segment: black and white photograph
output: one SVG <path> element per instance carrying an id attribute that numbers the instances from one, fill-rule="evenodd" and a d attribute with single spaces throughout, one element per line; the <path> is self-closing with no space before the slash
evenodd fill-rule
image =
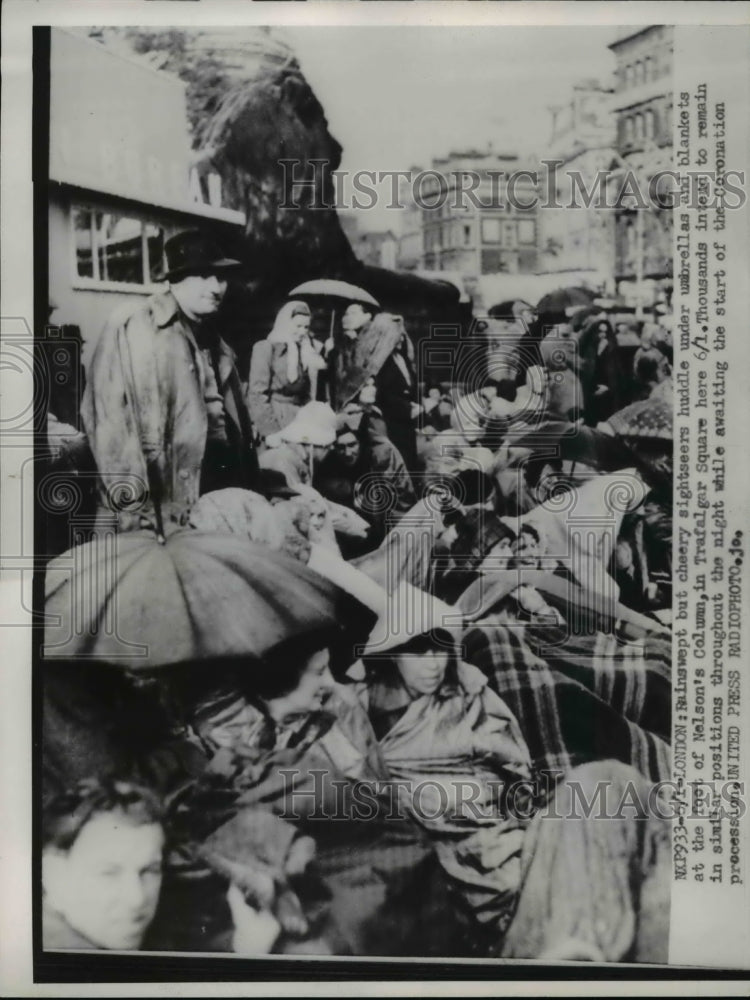
<path id="1" fill-rule="evenodd" d="M 725 358 L 728 216 L 746 211 L 745 166 L 724 153 L 723 131 L 735 111 L 702 82 L 686 90 L 675 73 L 680 27 L 670 23 L 514 24 L 200 23 L 113 23 L 92 5 L 89 22 L 33 26 L 34 312 L 25 325 L 33 343 L 33 460 L 33 504 L 21 531 L 31 613 L 33 957 L 43 981 L 96 981 L 101 956 L 168 957 L 175 982 L 183 961 L 222 960 L 229 978 L 253 980 L 255 962 L 300 976 L 375 960 L 512 977 L 514 968 L 610 968 L 612 974 L 690 965 L 672 927 L 680 883 L 733 894 L 725 913 L 747 913 L 745 743 L 731 717 L 744 705 L 747 660 L 740 620 L 745 515 L 723 491 L 740 453 L 723 437 L 730 370 Z M 7 366 L 21 365 L 23 321 L 13 319 Z M 748 939 L 733 916 L 726 940 Z"/>

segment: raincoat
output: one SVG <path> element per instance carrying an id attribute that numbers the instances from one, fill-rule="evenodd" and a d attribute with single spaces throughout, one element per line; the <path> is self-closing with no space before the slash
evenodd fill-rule
<path id="1" fill-rule="evenodd" d="M 169 290 L 152 295 L 129 314 L 116 313 L 103 331 L 87 370 L 87 383 L 81 406 L 82 420 L 100 476 L 100 506 L 117 512 L 120 530 L 138 529 L 144 516 L 153 521 L 157 499 L 163 520 L 184 525 L 199 495 L 212 489 L 233 486 L 253 488 L 258 472 L 251 420 L 244 401 L 233 352 L 219 336 L 212 337 L 213 367 L 207 362 L 206 351 L 202 349 Z M 221 461 L 213 462 L 209 483 L 204 467 L 211 426 L 208 398 L 216 394 L 214 405 L 221 405 L 226 429 L 226 447 Z"/>
<path id="2" fill-rule="evenodd" d="M 411 699 L 393 667 L 380 666 L 367 681 L 356 686 L 376 728 L 389 727 L 380 739 L 380 749 L 393 778 L 405 782 L 406 805 L 415 819 L 431 836 L 441 864 L 476 919 L 503 933 L 513 916 L 521 874 L 520 860 L 526 820 L 505 807 L 511 787 L 520 793 L 531 778 L 530 758 L 517 722 L 500 698 L 491 691 L 483 674 L 473 666 L 459 662 L 449 667 L 444 682 L 435 694 Z"/>
<path id="3" fill-rule="evenodd" d="M 264 807 L 289 820 L 314 838 L 318 848 L 312 871 L 325 885 L 327 915 L 320 932 L 334 954 L 442 954 L 455 943 L 455 922 L 445 897 L 446 887 L 430 845 L 410 819 L 371 811 L 377 799 L 357 800 L 355 789 L 389 782 L 389 775 L 367 717 L 352 688 L 338 684 L 322 710 L 300 718 L 294 726 L 278 730 L 263 710 L 232 689 L 216 689 L 196 704 L 191 723 L 213 758 L 183 808 L 183 820 L 191 838 L 201 840 L 243 807 Z M 171 947 L 196 947 L 205 936 L 198 925 L 203 919 L 210 935 L 211 914 L 205 912 L 200 920 L 186 915 L 189 925 L 180 941 L 173 938 Z M 310 945 L 302 941 L 296 946 L 303 954 Z"/>

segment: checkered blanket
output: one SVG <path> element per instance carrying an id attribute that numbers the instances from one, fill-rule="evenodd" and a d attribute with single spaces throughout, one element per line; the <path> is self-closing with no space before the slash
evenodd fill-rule
<path id="1" fill-rule="evenodd" d="M 557 635 L 546 626 L 506 626 L 495 616 L 489 616 L 469 627 L 464 637 L 463 658 L 480 668 L 517 718 L 537 771 L 566 771 L 580 763 L 613 758 L 632 765 L 654 782 L 671 778 L 670 729 L 671 725 L 670 640 L 654 634 L 632 642 L 619 642 L 616 636 L 601 634 L 568 636 L 563 644 L 552 646 Z"/>

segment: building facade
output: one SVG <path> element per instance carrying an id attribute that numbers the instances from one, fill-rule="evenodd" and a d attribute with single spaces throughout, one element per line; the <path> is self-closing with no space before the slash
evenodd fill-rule
<path id="1" fill-rule="evenodd" d="M 587 192 L 596 189 L 597 178 L 608 170 L 615 150 L 615 123 L 612 113 L 613 89 L 595 80 L 584 80 L 574 86 L 567 102 L 551 108 L 551 131 L 546 159 L 550 162 L 549 171 L 554 167 L 556 203 L 564 207 L 545 207 L 540 213 L 540 256 L 542 268 L 546 273 L 579 271 L 590 274 L 591 283 L 612 290 L 614 279 L 614 218 L 612 212 L 593 204 L 588 206 L 577 196 L 579 179 Z"/>
<path id="2" fill-rule="evenodd" d="M 524 175 L 524 170 L 532 174 L 535 169 L 513 154 L 503 155 L 487 151 L 469 150 L 450 153 L 447 157 L 434 159 L 430 169 L 424 171 L 415 194 L 421 237 L 421 269 L 429 272 L 448 271 L 476 278 L 482 275 L 502 273 L 532 273 L 537 270 L 539 258 L 538 210 L 535 179 Z M 509 198 L 508 179 L 515 174 L 513 196 Z M 410 244 L 415 244 L 414 235 L 409 233 Z"/>
<path id="3" fill-rule="evenodd" d="M 245 221 L 243 213 L 222 206 L 221 178 L 214 174 L 200 179 L 193 165 L 183 82 L 79 34 L 55 28 L 51 32 L 49 204 L 48 217 L 49 271 L 49 299 L 54 308 L 54 323 L 79 328 L 85 359 L 113 310 L 159 289 L 165 239 L 182 229 L 201 228 L 225 245 L 238 236 Z"/>
<path id="4" fill-rule="evenodd" d="M 650 180 L 658 171 L 673 169 L 672 129 L 673 101 L 673 28 L 665 24 L 636 29 L 625 29 L 609 46 L 616 59 L 616 83 L 613 107 L 616 123 L 616 157 L 613 170 L 631 171 L 644 197 Z M 672 279 L 672 244 L 673 218 L 670 209 L 650 206 L 646 209 L 621 206 L 615 210 L 615 274 L 618 292 L 633 305 L 647 305 L 655 299 L 670 294 Z"/>

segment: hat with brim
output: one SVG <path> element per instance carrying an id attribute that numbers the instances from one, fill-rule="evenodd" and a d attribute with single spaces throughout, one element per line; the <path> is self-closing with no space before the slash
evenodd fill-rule
<path id="1" fill-rule="evenodd" d="M 373 656 L 392 652 L 407 645 L 419 636 L 443 632 L 451 640 L 458 639 L 463 629 L 463 618 L 459 610 L 403 581 L 390 596 L 384 612 L 380 614 L 361 655 Z"/>
<path id="2" fill-rule="evenodd" d="M 164 248 L 166 264 L 157 280 L 175 282 L 193 274 L 212 273 L 227 275 L 243 266 L 239 260 L 227 257 L 217 245 L 198 230 L 190 230 L 177 234 L 166 241 Z"/>
<path id="3" fill-rule="evenodd" d="M 257 491 L 267 499 L 289 499 L 299 497 L 299 491 L 291 487 L 288 483 L 283 473 L 274 469 L 261 468 L 258 482 Z"/>

